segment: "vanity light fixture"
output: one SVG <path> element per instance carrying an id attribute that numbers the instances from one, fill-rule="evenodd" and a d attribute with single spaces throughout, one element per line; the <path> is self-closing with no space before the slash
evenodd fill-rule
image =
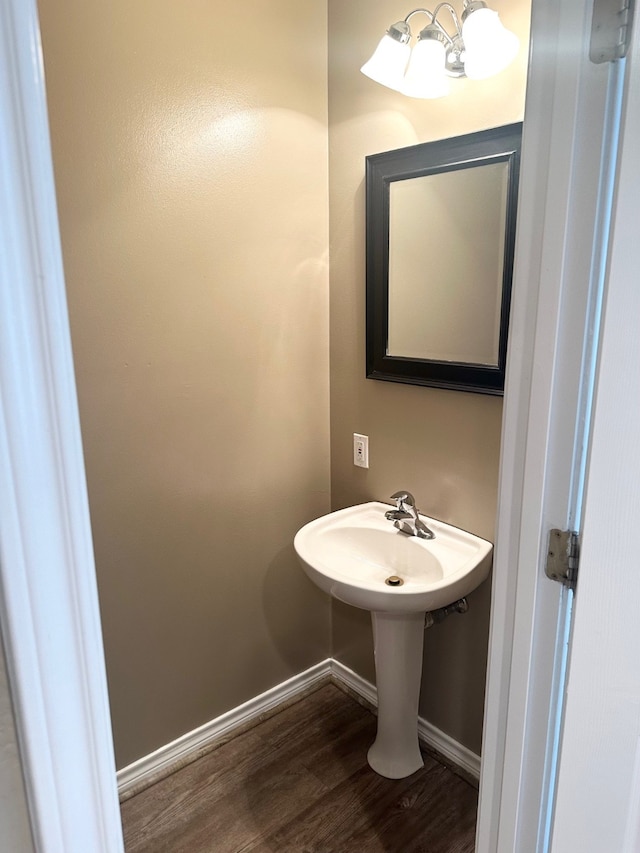
<path id="1" fill-rule="evenodd" d="M 483 79 L 497 74 L 510 64 L 518 53 L 519 43 L 517 36 L 502 25 L 497 12 L 488 8 L 484 0 L 463 0 L 463 7 L 460 20 L 453 6 L 447 2 L 440 3 L 433 12 L 427 9 L 415 9 L 402 20 L 389 27 L 372 56 L 361 68 L 362 73 L 385 86 L 412 97 L 432 99 L 446 95 L 449 90 L 449 78 Z M 413 50 L 410 45 L 412 34 L 408 21 L 417 14 L 426 14 L 430 21 L 419 33 Z M 447 9 L 456 31 L 451 35 L 437 19 L 442 9 Z"/>

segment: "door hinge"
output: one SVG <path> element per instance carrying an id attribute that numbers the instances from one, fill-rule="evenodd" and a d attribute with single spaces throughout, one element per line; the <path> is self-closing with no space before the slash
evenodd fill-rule
<path id="1" fill-rule="evenodd" d="M 578 571 L 579 557 L 579 538 L 577 532 L 552 529 L 549 534 L 548 550 L 545 569 L 546 575 L 551 579 L 557 581 L 570 588 L 575 589 Z"/>
<path id="2" fill-rule="evenodd" d="M 630 41 L 635 0 L 594 0 L 589 56 L 591 61 L 597 64 L 609 62 L 623 58 L 627 53 Z"/>

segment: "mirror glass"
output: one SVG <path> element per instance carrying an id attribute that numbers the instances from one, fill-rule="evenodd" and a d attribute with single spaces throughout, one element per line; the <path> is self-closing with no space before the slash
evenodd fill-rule
<path id="1" fill-rule="evenodd" d="M 396 356 L 498 365 L 500 323 L 508 169 L 505 162 L 393 182 L 390 186 L 389 257 L 389 323 L 387 353 Z M 444 255 L 435 249 L 451 241 L 459 250 Z"/>
<path id="2" fill-rule="evenodd" d="M 367 376 L 373 378 L 500 394 L 503 390 L 514 237 L 521 124 L 367 157 Z"/>

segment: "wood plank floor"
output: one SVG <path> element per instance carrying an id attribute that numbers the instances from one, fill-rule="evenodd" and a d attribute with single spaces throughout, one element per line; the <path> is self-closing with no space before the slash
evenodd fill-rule
<path id="1" fill-rule="evenodd" d="M 366 752 L 375 735 L 375 716 L 331 683 L 121 804 L 126 853 L 379 853 L 472 853 L 474 848 L 477 790 L 425 754 L 425 767 L 405 780 L 387 780 L 374 773 L 366 764 Z"/>

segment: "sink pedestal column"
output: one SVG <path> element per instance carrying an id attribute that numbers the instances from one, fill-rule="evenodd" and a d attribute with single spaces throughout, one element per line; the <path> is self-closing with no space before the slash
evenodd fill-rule
<path id="1" fill-rule="evenodd" d="M 425 613 L 406 613 L 372 612 L 378 704 L 377 736 L 368 753 L 368 763 L 379 775 L 395 779 L 408 776 L 420 769 L 424 763 L 420 752 L 418 738 L 418 708 L 422 669 Z"/>

